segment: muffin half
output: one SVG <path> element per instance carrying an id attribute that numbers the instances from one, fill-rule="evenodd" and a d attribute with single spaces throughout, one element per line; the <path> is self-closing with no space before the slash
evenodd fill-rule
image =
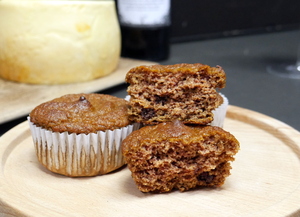
<path id="1" fill-rule="evenodd" d="M 174 121 L 144 127 L 130 134 L 123 142 L 123 151 L 128 167 L 139 190 L 143 192 L 168 192 L 175 188 L 184 191 L 200 186 L 211 186 L 218 187 L 224 184 L 225 180 L 230 174 L 230 161 L 234 161 L 234 155 L 239 151 L 239 143 L 233 135 L 219 127 L 207 126 L 187 126 L 179 121 Z"/>
<path id="2" fill-rule="evenodd" d="M 168 121 L 179 120 L 187 124 L 198 124 L 205 125 L 213 122 L 213 115 L 212 111 L 219 107 L 223 102 L 223 98 L 216 90 L 225 87 L 226 81 L 226 76 L 224 71 L 220 66 L 212 67 L 198 63 L 196 64 L 155 65 L 149 66 L 139 66 L 131 69 L 126 76 L 126 81 L 129 85 L 127 91 L 130 96 L 130 105 L 129 116 L 130 120 L 147 125 L 151 125 Z"/>

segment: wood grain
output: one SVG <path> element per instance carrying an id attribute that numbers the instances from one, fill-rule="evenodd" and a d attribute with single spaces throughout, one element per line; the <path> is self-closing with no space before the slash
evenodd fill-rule
<path id="1" fill-rule="evenodd" d="M 52 99 L 66 94 L 73 93 L 89 93 L 98 91 L 103 90 L 108 88 L 125 82 L 125 76 L 128 71 L 133 67 L 140 65 L 146 65 L 155 64 L 154 62 L 144 61 L 125 58 L 121 58 L 118 67 L 114 72 L 107 76 L 101 78 L 86 82 L 69 84 L 55 85 L 38 85 L 19 83 L 7 81 L 0 78 L 0 124 L 23 116 L 28 114 L 33 108 L 39 104 Z"/>
<path id="2" fill-rule="evenodd" d="M 70 178 L 54 174 L 48 171 L 39 164 L 36 158 L 30 133 L 27 123 L 22 123 L 8 132 L 0 138 L 0 215 L 19 216 L 135 216 L 213 216 L 224 217 L 257 216 L 265 217 L 300 216 L 300 133 L 286 124 L 265 115 L 245 109 L 233 106 L 229 106 L 224 129 L 231 132 L 241 142 L 241 147 L 232 166 L 231 175 L 227 179 L 224 185 L 220 188 L 202 188 L 182 193 L 178 191 L 162 194 L 141 193 L 136 187 L 126 166 L 113 173 L 101 176 L 89 178 Z"/>

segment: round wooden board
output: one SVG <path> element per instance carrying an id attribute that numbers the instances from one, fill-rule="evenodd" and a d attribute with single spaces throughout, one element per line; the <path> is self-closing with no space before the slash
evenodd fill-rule
<path id="1" fill-rule="evenodd" d="M 300 133 L 282 122 L 262 114 L 230 105 L 225 122 L 224 129 L 232 133 L 240 142 L 241 148 L 232 164 L 232 175 L 228 177 L 224 185 L 219 188 L 201 188 L 182 193 L 178 191 L 162 194 L 141 193 L 135 186 L 128 169 L 124 167 L 117 171 L 106 175 L 88 178 L 71 178 L 53 174 L 42 167 L 37 161 L 34 150 L 29 128 L 27 123 L 23 123 L 15 127 L 0 138 L 0 216 L 51 216 L 115 216 L 209 216 L 252 216 L 300 216 Z"/>

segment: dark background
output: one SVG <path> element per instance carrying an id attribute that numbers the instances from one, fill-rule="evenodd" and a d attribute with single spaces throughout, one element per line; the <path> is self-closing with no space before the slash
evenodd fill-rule
<path id="1" fill-rule="evenodd" d="M 172 12 L 171 42 L 175 43 L 180 42 L 213 38 L 228 37 L 269 32 L 281 31 L 294 29 L 298 29 L 300 26 L 300 0 L 214 0 L 171 0 Z"/>

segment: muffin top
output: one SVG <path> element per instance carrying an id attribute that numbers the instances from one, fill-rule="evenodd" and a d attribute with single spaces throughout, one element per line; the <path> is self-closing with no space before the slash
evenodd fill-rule
<path id="1" fill-rule="evenodd" d="M 214 88 L 224 88 L 226 85 L 226 75 L 224 70 L 220 66 L 212 67 L 204 64 L 198 63 L 191 64 L 185 63 L 169 65 L 161 65 L 159 64 L 147 66 L 138 66 L 131 69 L 126 75 L 125 81 L 130 84 L 135 84 L 140 82 L 140 75 L 145 75 L 141 77 L 144 79 L 151 79 L 155 78 L 155 79 L 163 77 L 168 78 L 171 73 L 174 80 L 181 80 L 177 78 L 179 77 L 183 79 L 187 76 L 199 76 L 206 79 Z M 163 80 L 159 80 L 156 82 L 163 82 Z"/>
<path id="2" fill-rule="evenodd" d="M 30 114 L 30 121 L 34 123 L 37 126 L 56 132 L 64 132 L 80 134 L 96 133 L 98 131 L 112 130 L 127 126 L 131 123 L 128 119 L 128 102 L 125 100 L 114 96 L 102 94 L 85 94 L 69 94 L 41 104 L 32 110 Z"/>
<path id="3" fill-rule="evenodd" d="M 219 127 L 206 125 L 207 126 L 195 125 L 190 125 L 188 126 L 177 120 L 175 121 L 162 123 L 155 125 L 150 126 L 146 126 L 138 130 L 131 133 L 122 143 L 123 147 L 123 153 L 125 156 L 149 144 L 160 144 L 165 141 L 168 141 L 169 144 L 173 143 L 189 146 L 194 143 L 199 143 L 203 142 L 207 146 L 215 146 L 212 144 L 214 141 L 221 140 L 227 143 L 227 152 L 234 154 L 239 148 L 239 142 L 233 135 Z"/>

